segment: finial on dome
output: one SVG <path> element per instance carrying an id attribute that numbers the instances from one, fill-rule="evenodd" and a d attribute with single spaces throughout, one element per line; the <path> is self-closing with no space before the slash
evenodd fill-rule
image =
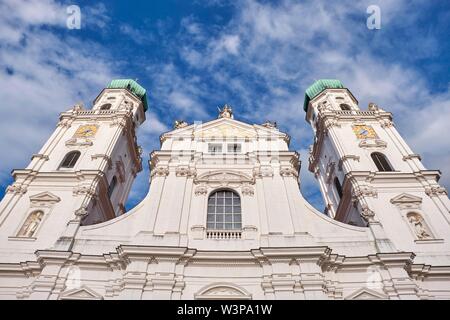
<path id="1" fill-rule="evenodd" d="M 221 110 L 218 106 L 219 112 L 219 118 L 234 118 L 233 115 L 232 107 L 227 104 L 225 104 Z"/>

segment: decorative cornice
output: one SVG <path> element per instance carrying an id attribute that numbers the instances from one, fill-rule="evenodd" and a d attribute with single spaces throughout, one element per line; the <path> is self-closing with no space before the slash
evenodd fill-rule
<path id="1" fill-rule="evenodd" d="M 34 158 L 40 159 L 44 159 L 42 160 L 47 161 L 49 160 L 49 156 L 48 155 L 40 154 L 33 154 L 31 158 L 31 160 L 36 159 Z"/>
<path id="2" fill-rule="evenodd" d="M 349 160 L 360 161 L 360 157 L 355 155 L 343 155 L 339 160 L 338 166 L 339 170 L 342 170 L 343 164 L 345 161 Z"/>
<path id="3" fill-rule="evenodd" d="M 99 158 L 102 159 L 106 160 L 108 165 L 108 168 L 112 168 L 112 161 L 110 156 L 105 154 L 95 154 L 90 156 L 92 160 L 99 159 Z"/>
<path id="4" fill-rule="evenodd" d="M 419 159 L 417 160 L 421 161 L 421 156 L 418 154 L 410 154 L 403 156 L 403 159 L 404 161 L 412 159 Z"/>

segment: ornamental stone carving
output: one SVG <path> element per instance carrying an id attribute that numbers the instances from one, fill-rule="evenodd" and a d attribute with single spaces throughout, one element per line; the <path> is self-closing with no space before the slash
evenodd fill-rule
<path id="1" fill-rule="evenodd" d="M 207 194 L 207 187 L 203 185 L 202 186 L 198 186 L 196 187 L 194 192 L 196 196 L 205 195 Z"/>
<path id="2" fill-rule="evenodd" d="M 88 210 L 87 210 L 86 206 L 82 206 L 76 210 L 75 211 L 75 216 L 80 219 L 84 217 L 88 214 Z"/>
<path id="3" fill-rule="evenodd" d="M 151 177 L 155 177 L 153 176 L 160 177 L 165 177 L 169 175 L 169 168 L 166 166 L 158 166 L 152 170 L 151 173 Z"/>
<path id="4" fill-rule="evenodd" d="M 444 187 L 440 187 L 441 186 L 437 187 L 430 187 L 425 189 L 425 193 L 429 196 L 431 197 L 432 196 L 446 195 L 448 194 L 446 189 Z"/>
<path id="5" fill-rule="evenodd" d="M 36 231 L 42 220 L 44 215 L 44 212 L 39 210 L 40 211 L 35 211 L 30 213 L 17 235 L 19 237 L 32 237 L 35 235 Z"/>
<path id="6" fill-rule="evenodd" d="M 65 143 L 66 146 L 83 147 L 88 147 L 93 145 L 93 141 L 89 139 L 82 139 L 76 138 L 72 138 L 68 140 Z"/>
<path id="7" fill-rule="evenodd" d="M 375 197 L 375 199 L 378 195 L 377 190 L 372 187 L 361 187 L 359 188 L 355 188 L 352 193 L 352 196 L 356 198 L 365 197 L 365 196 L 370 197 Z"/>
<path id="8" fill-rule="evenodd" d="M 289 166 L 287 167 L 281 167 L 280 170 L 280 175 L 283 177 L 298 177 L 298 172 L 293 168 Z"/>
<path id="9" fill-rule="evenodd" d="M 249 185 L 244 185 L 243 187 L 242 185 L 241 191 L 243 195 L 248 196 L 252 196 L 254 195 L 254 191 L 253 187 L 252 187 Z"/>
<path id="10" fill-rule="evenodd" d="M 273 168 L 270 166 L 262 166 L 253 169 L 253 176 L 256 178 L 269 177 L 273 177 Z"/>
<path id="11" fill-rule="evenodd" d="M 364 220 L 368 223 L 375 222 L 375 215 L 374 211 L 371 210 L 366 204 L 362 204 L 361 207 L 361 215 Z"/>
<path id="12" fill-rule="evenodd" d="M 73 188 L 73 195 L 75 196 L 86 195 L 93 198 L 97 198 L 97 193 L 94 189 L 89 186 L 80 186 Z"/>
<path id="13" fill-rule="evenodd" d="M 14 183 L 6 188 L 6 193 L 19 194 L 25 194 L 27 191 L 27 187 L 21 185 L 17 183 Z"/>
<path id="14" fill-rule="evenodd" d="M 366 140 L 362 140 L 359 144 L 359 147 L 368 149 L 373 148 L 383 149 L 387 147 L 387 143 L 384 141 L 380 139 L 364 139 Z"/>
<path id="15" fill-rule="evenodd" d="M 388 128 L 394 126 L 394 124 L 392 120 L 386 119 L 382 119 L 384 120 L 380 120 L 381 126 L 383 128 Z"/>
<path id="16" fill-rule="evenodd" d="M 416 213 L 408 213 L 407 216 L 408 221 L 411 225 L 413 230 L 414 230 L 416 237 L 420 240 L 429 239 L 433 238 L 430 231 L 423 218 L 420 214 Z"/>
<path id="17" fill-rule="evenodd" d="M 194 169 L 192 169 L 186 166 L 180 166 L 176 168 L 176 176 L 179 177 L 195 177 L 196 175 L 196 170 Z"/>
<path id="18" fill-rule="evenodd" d="M 207 185 L 211 187 L 231 187 L 236 188 L 242 185 L 247 184 L 254 184 L 255 180 L 251 177 L 241 172 L 227 170 L 225 171 L 222 170 L 218 171 L 212 171 L 204 173 L 195 178 L 194 181 L 195 184 Z"/>

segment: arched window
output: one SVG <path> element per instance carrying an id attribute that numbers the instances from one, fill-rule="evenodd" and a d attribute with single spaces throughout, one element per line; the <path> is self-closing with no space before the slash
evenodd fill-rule
<path id="1" fill-rule="evenodd" d="M 341 199 L 343 194 L 342 191 L 342 187 L 340 183 L 338 178 L 336 177 L 335 176 L 334 181 L 335 187 L 340 199 Z"/>
<path id="2" fill-rule="evenodd" d="M 238 194 L 230 190 L 221 190 L 211 194 L 208 199 L 207 224 L 207 229 L 220 230 L 236 230 L 241 229 L 242 225 L 241 218 L 241 201 Z"/>
<path id="3" fill-rule="evenodd" d="M 348 111 L 352 110 L 351 109 L 351 107 L 347 104 L 340 104 L 340 106 L 341 110 Z"/>
<path id="4" fill-rule="evenodd" d="M 117 183 L 117 179 L 115 175 L 112 179 L 110 185 L 109 183 L 108 192 L 108 196 L 111 197 L 114 191 L 115 187 Z"/>
<path id="5" fill-rule="evenodd" d="M 81 154 L 79 151 L 72 151 L 68 153 L 67 153 L 62 162 L 61 163 L 60 168 L 73 168 L 75 165 Z"/>
<path id="6" fill-rule="evenodd" d="M 394 171 L 390 164 L 389 163 L 385 155 L 381 153 L 377 152 L 375 152 L 371 154 L 371 157 L 379 171 Z"/>
<path id="7" fill-rule="evenodd" d="M 100 110 L 107 110 L 111 109 L 111 107 L 112 105 L 108 103 L 107 104 L 103 104 L 100 108 Z"/>

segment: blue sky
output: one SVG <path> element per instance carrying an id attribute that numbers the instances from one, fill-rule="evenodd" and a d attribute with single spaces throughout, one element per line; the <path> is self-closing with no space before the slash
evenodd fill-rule
<path id="1" fill-rule="evenodd" d="M 54 129 L 60 113 L 81 100 L 87 107 L 111 78 L 134 78 L 149 91 L 149 109 L 146 122 L 138 132 L 138 141 L 143 147 L 145 165 L 150 151 L 159 148 L 159 135 L 171 128 L 174 120 L 181 118 L 189 122 L 210 120 L 217 116 L 217 105 L 231 104 L 238 120 L 257 124 L 267 120 L 277 121 L 281 130 L 292 136 L 291 149 L 300 151 L 303 164 L 301 170 L 302 194 L 320 210 L 324 209 L 317 186 L 307 168 L 308 147 L 312 142 L 312 133 L 304 119 L 302 107 L 305 88 L 318 78 L 339 78 L 355 95 L 364 109 L 371 100 L 394 113 L 396 126 L 415 152 L 421 154 L 425 165 L 431 169 L 440 168 L 443 173 L 441 181 L 448 189 L 450 185 L 450 141 L 446 129 L 450 123 L 450 100 L 449 81 L 450 59 L 450 3 L 446 1 L 371 0 L 367 1 L 264 1 L 250 0 L 224 1 L 220 0 L 198 1 L 90 1 L 62 2 L 51 0 L 0 0 L 0 124 L 2 131 L 0 144 L 0 196 L 11 181 L 10 174 L 12 168 L 25 168 L 32 154 L 36 153 Z M 148 190 L 148 169 L 146 165 L 134 184 L 127 208 L 132 207 L 144 197 Z M 80 6 L 82 23 L 80 31 L 66 28 L 66 7 L 73 4 Z M 366 25 L 368 5 L 379 5 L 381 12 L 381 30 L 369 30 Z"/>

